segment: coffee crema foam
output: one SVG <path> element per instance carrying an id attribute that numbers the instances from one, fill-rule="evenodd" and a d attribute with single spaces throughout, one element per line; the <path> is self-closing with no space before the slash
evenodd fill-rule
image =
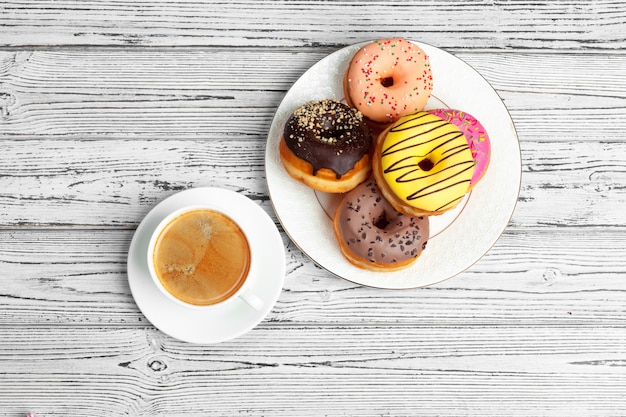
<path id="1" fill-rule="evenodd" d="M 195 209 L 178 215 L 166 225 L 157 238 L 152 260 L 157 277 L 165 289 L 177 299 L 190 304 L 203 306 L 215 304 L 225 300 L 234 295 L 244 283 L 249 272 L 251 255 L 248 242 L 243 232 L 234 220 L 222 213 L 209 209 Z"/>

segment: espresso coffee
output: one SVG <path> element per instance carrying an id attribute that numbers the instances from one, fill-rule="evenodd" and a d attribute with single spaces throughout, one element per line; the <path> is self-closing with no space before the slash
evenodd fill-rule
<path id="1" fill-rule="evenodd" d="M 250 266 L 250 248 L 244 233 L 234 220 L 222 213 L 209 209 L 195 209 L 178 215 L 163 228 L 156 240 L 153 253 L 153 266 L 159 281 L 168 292 L 179 300 L 190 304 L 204 306 L 216 304 L 233 296 L 245 282 Z"/>

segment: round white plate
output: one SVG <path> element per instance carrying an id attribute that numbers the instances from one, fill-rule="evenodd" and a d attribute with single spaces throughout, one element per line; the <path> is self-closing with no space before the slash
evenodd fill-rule
<path id="1" fill-rule="evenodd" d="M 281 237 L 273 221 L 262 208 L 246 197 L 235 192 L 218 188 L 194 188 L 176 194 L 162 201 L 150 211 L 139 225 L 130 244 L 127 262 L 128 278 L 132 294 L 140 310 L 153 325 L 171 336 L 184 341 L 206 344 L 222 342 L 239 336 L 255 327 L 270 311 L 276 302 L 282 290 L 285 276 L 285 252 Z M 170 213 L 185 206 L 200 204 L 221 211 L 235 220 L 245 232 L 250 245 L 252 260 L 249 274 L 250 288 L 265 303 L 261 310 L 255 310 L 240 299 L 235 299 L 207 310 L 190 309 L 175 303 L 162 294 L 153 281 L 148 271 L 147 258 L 148 243 L 153 232 L 159 223 Z"/>
<path id="2" fill-rule="evenodd" d="M 341 254 L 332 226 L 332 214 L 339 196 L 318 193 L 291 178 L 281 165 L 278 148 L 285 122 L 295 109 L 308 101 L 329 98 L 343 100 L 343 77 L 351 58 L 365 43 L 349 46 L 331 54 L 314 65 L 299 78 L 287 93 L 277 110 L 270 129 L 266 151 L 266 175 L 272 204 L 284 229 L 296 245 L 317 264 L 334 274 L 356 283 L 375 287 L 395 289 L 427 286 L 447 279 L 467 269 L 482 257 L 495 243 L 509 222 L 516 204 L 521 184 L 521 158 L 519 144 L 512 120 L 500 97 L 480 74 L 461 60 L 446 52 L 426 44 L 415 42 L 429 55 L 433 74 L 434 89 L 425 109 L 450 108 L 468 112 L 482 122 L 490 137 L 492 153 L 487 173 L 455 211 L 431 218 L 431 235 L 426 249 L 414 264 L 402 271 L 385 273 L 367 271 L 353 266 Z"/>

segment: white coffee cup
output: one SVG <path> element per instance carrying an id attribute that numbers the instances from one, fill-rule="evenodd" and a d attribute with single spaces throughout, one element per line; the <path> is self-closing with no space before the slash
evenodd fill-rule
<path id="1" fill-rule="evenodd" d="M 210 309 L 238 300 L 242 300 L 255 310 L 262 310 L 264 301 L 251 291 L 251 280 L 250 273 L 253 269 L 255 261 L 245 232 L 238 222 L 226 213 L 208 206 L 197 205 L 184 207 L 171 213 L 161 221 L 152 234 L 148 247 L 147 260 L 150 275 L 155 284 L 166 297 L 178 305 L 193 309 Z M 214 299 L 199 296 L 216 293 Z M 178 285 L 182 283 L 188 283 L 191 285 Z"/>

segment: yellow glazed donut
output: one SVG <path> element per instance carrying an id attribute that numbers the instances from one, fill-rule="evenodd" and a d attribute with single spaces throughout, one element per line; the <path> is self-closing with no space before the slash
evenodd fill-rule
<path id="1" fill-rule="evenodd" d="M 433 79 L 428 56 L 420 47 L 404 39 L 395 39 L 379 40 L 366 45 L 355 54 L 351 61 L 344 80 L 344 87 L 347 103 L 360 111 L 366 117 L 372 121 L 386 124 L 391 123 L 403 116 L 423 110 L 430 96 L 433 86 Z"/>
<path id="2" fill-rule="evenodd" d="M 474 161 L 467 141 L 458 127 L 428 112 L 420 112 L 401 118 L 379 136 L 372 160 L 374 176 L 383 195 L 395 209 L 410 216 L 429 215 L 438 215 L 455 207 L 468 191 L 474 170 Z"/>

